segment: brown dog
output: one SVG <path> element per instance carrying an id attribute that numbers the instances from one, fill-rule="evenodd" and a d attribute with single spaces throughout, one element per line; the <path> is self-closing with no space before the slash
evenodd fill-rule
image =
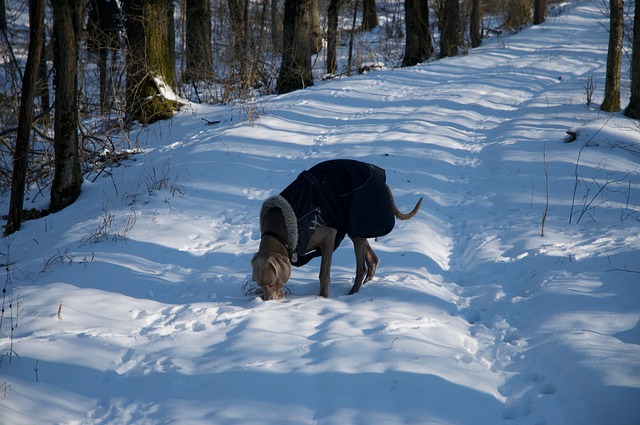
<path id="1" fill-rule="evenodd" d="M 356 278 L 350 294 L 357 293 L 363 282 L 370 281 L 375 275 L 379 260 L 366 239 L 386 235 L 394 228 L 395 218 L 406 220 L 414 216 L 418 211 L 422 201 L 422 197 L 410 213 L 404 214 L 397 209 L 390 189 L 386 184 L 386 178 L 384 170 L 374 165 L 352 160 L 334 160 L 321 163 L 304 172 L 279 195 L 269 198 L 263 203 L 260 215 L 261 239 L 259 249 L 251 261 L 253 272 L 252 279 L 263 289 L 265 301 L 284 298 L 284 285 L 290 277 L 291 265 L 302 266 L 314 257 L 321 256 L 320 281 L 320 296 L 329 297 L 330 271 L 333 253 L 347 234 L 353 242 L 356 260 Z"/>

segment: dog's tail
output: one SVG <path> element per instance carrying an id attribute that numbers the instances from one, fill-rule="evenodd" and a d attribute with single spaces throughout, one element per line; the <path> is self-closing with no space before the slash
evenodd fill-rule
<path id="1" fill-rule="evenodd" d="M 421 197 L 411 212 L 407 213 L 403 213 L 399 211 L 395 203 L 391 190 L 387 184 L 387 190 L 389 194 L 391 201 L 392 205 L 393 213 L 395 217 L 401 220 L 407 220 L 415 216 L 419 209 L 421 205 L 423 198 Z"/>

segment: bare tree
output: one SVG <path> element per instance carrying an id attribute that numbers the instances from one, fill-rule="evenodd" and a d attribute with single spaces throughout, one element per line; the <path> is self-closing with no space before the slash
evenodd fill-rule
<path id="1" fill-rule="evenodd" d="M 80 194 L 82 179 L 80 160 L 78 129 L 78 55 L 79 37 L 83 15 L 84 3 L 73 0 L 52 0 L 54 35 L 54 63 L 55 75 L 54 79 L 55 91 L 54 141 L 55 167 L 50 199 L 50 211 L 58 211 L 73 203 Z"/>
<path id="2" fill-rule="evenodd" d="M 459 40 L 459 19 L 460 14 L 459 7 L 459 0 L 444 0 L 443 9 L 440 19 L 441 36 L 440 41 L 440 58 L 455 56 L 457 55 L 457 51 Z"/>
<path id="3" fill-rule="evenodd" d="M 327 73 L 331 75 L 335 74 L 337 69 L 337 48 L 339 40 L 338 23 L 339 13 L 341 2 L 340 0 L 329 0 L 328 11 L 327 39 L 326 66 Z"/>
<path id="4" fill-rule="evenodd" d="M 533 24 L 536 25 L 540 24 L 544 22 L 546 18 L 548 5 L 548 0 L 534 0 Z"/>
<path id="5" fill-rule="evenodd" d="M 310 9 L 310 15 L 311 23 L 310 21 L 311 29 L 310 36 L 311 50 L 311 54 L 316 54 L 322 49 L 323 45 L 323 35 L 322 28 L 320 22 L 320 16 L 319 11 L 318 0 L 311 0 L 309 5 Z"/>
<path id="6" fill-rule="evenodd" d="M 313 85 L 313 79 L 311 71 L 311 23 L 312 18 L 311 13 L 312 0 L 285 0 L 282 62 L 276 86 L 276 90 L 282 94 Z"/>
<path id="7" fill-rule="evenodd" d="M 272 43 L 274 52 L 281 52 L 282 46 L 282 16 L 279 12 L 278 5 L 278 0 L 271 0 L 271 31 Z"/>
<path id="8" fill-rule="evenodd" d="M 189 81 L 201 81 L 213 78 L 213 69 L 211 39 L 211 4 L 210 0 L 185 0 L 186 30 L 186 62 L 185 79 Z"/>
<path id="9" fill-rule="evenodd" d="M 46 31 L 43 31 L 42 41 L 43 43 L 43 47 L 41 51 L 42 55 L 40 61 L 38 69 L 38 80 L 36 88 L 36 95 L 40 100 L 40 110 L 44 117 L 47 123 L 50 123 L 49 116 L 50 102 L 49 79 L 49 74 L 47 65 L 46 42 Z"/>
<path id="10" fill-rule="evenodd" d="M 635 11 L 633 27 L 632 55 L 631 64 L 631 92 L 630 101 L 625 111 L 625 115 L 634 119 L 640 119 L 640 0 L 635 0 Z"/>
<path id="11" fill-rule="evenodd" d="M 531 21 L 531 7 L 530 0 L 508 0 L 507 5 L 507 10 L 504 22 L 505 27 L 510 30 L 519 30 Z"/>
<path id="12" fill-rule="evenodd" d="M 378 16 L 377 16 L 375 0 L 363 0 L 362 31 L 369 31 L 373 29 L 378 26 Z"/>
<path id="13" fill-rule="evenodd" d="M 471 0 L 470 25 L 470 32 L 471 46 L 474 48 L 480 46 L 482 38 L 482 27 L 483 9 L 482 0 Z"/>
<path id="14" fill-rule="evenodd" d="M 34 102 L 38 73 L 39 62 L 42 55 L 41 51 L 43 44 L 45 5 L 45 0 L 29 0 L 29 43 L 27 60 L 22 85 L 22 90 L 19 119 L 13 163 L 12 186 L 8 216 L 5 231 L 5 236 L 18 231 L 21 227 L 28 160 L 31 126 L 33 118 Z"/>
<path id="15" fill-rule="evenodd" d="M 249 19 L 250 5 L 250 0 L 228 0 L 229 9 L 233 35 L 232 48 L 231 50 L 232 54 L 231 62 L 239 65 L 236 79 L 240 81 L 243 88 L 246 89 L 250 87 L 254 84 L 254 77 L 250 71 L 250 53 L 250 23 Z"/>
<path id="16" fill-rule="evenodd" d="M 167 90 L 172 91 L 175 84 L 175 42 L 174 9 L 172 0 L 127 0 L 122 3 L 125 16 L 125 24 L 127 39 L 126 67 L 127 71 L 126 92 L 126 108 L 129 119 L 147 123 L 172 117 L 174 113 L 180 106 L 178 102 L 166 96 Z"/>
<path id="17" fill-rule="evenodd" d="M 115 67 L 116 52 L 120 49 L 121 45 L 120 32 L 122 28 L 121 11 L 117 2 L 112 0 L 90 0 L 88 4 L 87 42 L 89 50 L 98 55 L 100 105 L 103 112 L 107 111 L 109 89 L 108 76 L 109 75 L 108 62 L 109 53 L 112 59 L 112 65 L 110 70 L 112 73 Z"/>
<path id="18" fill-rule="evenodd" d="M 601 106 L 601 110 L 609 112 L 615 112 L 620 110 L 620 82 L 622 55 L 624 25 L 623 4 L 623 0 L 610 0 L 610 26 L 606 76 L 605 81 L 605 90 L 603 102 Z"/>
<path id="19" fill-rule="evenodd" d="M 6 11 L 6 9 L 5 0 L 0 0 L 0 31 L 4 32 L 7 28 Z"/>
<path id="20" fill-rule="evenodd" d="M 406 43 L 405 44 L 405 51 L 402 62 L 402 66 L 412 66 L 425 61 L 433 54 L 433 48 L 429 26 L 429 9 L 428 0 L 405 0 Z"/>

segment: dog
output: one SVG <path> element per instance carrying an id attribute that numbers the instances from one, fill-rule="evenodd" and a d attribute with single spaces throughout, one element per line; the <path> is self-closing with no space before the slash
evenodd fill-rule
<path id="1" fill-rule="evenodd" d="M 395 226 L 395 219 L 406 220 L 412 218 L 418 211 L 422 201 L 421 197 L 411 212 L 404 214 L 397 209 L 383 169 L 372 164 L 346 159 L 324 161 L 303 172 L 278 195 L 268 198 L 262 205 L 260 213 L 261 239 L 258 252 L 251 259 L 252 279 L 262 288 L 264 300 L 276 300 L 284 297 L 284 285 L 290 278 L 292 265 L 298 267 L 305 264 L 315 257 L 322 256 L 319 276 L 321 297 L 329 298 L 330 272 L 332 256 L 346 235 L 353 241 L 356 260 L 356 277 L 349 294 L 356 294 L 363 283 L 372 280 L 380 261 L 366 239 L 387 235 Z"/>

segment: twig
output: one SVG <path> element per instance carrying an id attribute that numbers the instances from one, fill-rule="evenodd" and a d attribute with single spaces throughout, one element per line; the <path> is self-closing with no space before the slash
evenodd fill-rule
<path id="1" fill-rule="evenodd" d="M 594 183 L 598 186 L 598 190 L 589 201 L 583 208 L 576 222 L 579 223 L 581 219 L 584 215 L 591 207 L 596 198 L 611 184 L 616 184 L 622 182 L 628 178 L 631 173 L 632 172 L 628 172 L 623 178 L 616 180 L 610 180 L 601 185 L 594 179 Z"/>
<path id="2" fill-rule="evenodd" d="M 9 384 L 5 381 L 1 386 L 0 384 L 0 391 L 2 394 L 2 399 L 6 399 L 7 393 L 11 391 L 11 385 Z"/>
<path id="3" fill-rule="evenodd" d="M 630 270 L 626 268 L 615 268 L 607 270 L 607 272 L 616 271 L 631 273 L 640 274 L 640 271 L 632 270 Z"/>
<path id="4" fill-rule="evenodd" d="M 570 212 L 569 223 L 570 225 L 572 222 L 573 212 L 575 204 L 575 200 L 577 189 L 579 182 L 579 176 L 578 171 L 580 158 L 582 153 L 582 150 L 589 145 L 589 144 L 599 133 L 608 123 L 612 119 L 611 115 L 603 124 L 593 135 L 581 148 L 578 155 L 575 166 L 575 172 L 574 170 L 575 180 L 574 187 Z"/>
<path id="5" fill-rule="evenodd" d="M 548 165 L 546 157 L 546 141 L 544 141 L 543 148 L 543 159 L 544 167 L 545 183 L 546 201 L 542 219 L 541 228 L 541 236 L 544 237 L 545 222 L 547 217 L 549 205 L 549 184 Z"/>
<path id="6" fill-rule="evenodd" d="M 206 118 L 201 118 L 205 123 L 207 125 L 215 125 L 220 123 L 222 121 L 220 120 L 213 120 L 213 121 L 205 119 Z"/>

